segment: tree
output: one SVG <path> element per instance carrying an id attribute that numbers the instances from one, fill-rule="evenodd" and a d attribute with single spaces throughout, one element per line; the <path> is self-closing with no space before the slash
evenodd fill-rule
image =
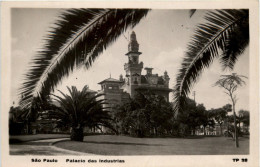
<path id="1" fill-rule="evenodd" d="M 147 123 L 147 121 L 145 115 L 145 110 L 143 109 L 138 109 L 131 111 L 129 114 L 129 115 L 128 119 L 130 119 L 129 121 L 130 129 L 133 133 L 134 132 L 137 137 L 144 137 L 146 132 L 148 131 L 149 127 Z"/>
<path id="2" fill-rule="evenodd" d="M 69 75 L 75 68 L 85 66 L 87 70 L 99 55 L 110 45 L 129 27 L 134 27 L 148 13 L 149 9 L 84 9 L 70 9 L 61 14 L 61 15 L 55 24 L 56 25 L 48 35 L 45 40 L 44 48 L 33 58 L 31 66 L 25 77 L 25 81 L 21 88 L 21 95 L 23 95 L 20 104 L 24 107 L 30 108 L 32 99 L 38 95 L 49 94 L 64 77 Z"/>
<path id="3" fill-rule="evenodd" d="M 122 103 L 124 104 L 115 106 L 114 111 L 112 114 L 112 119 L 115 130 L 116 128 L 117 134 L 128 134 L 129 126 L 127 121 L 126 120 L 127 115 L 129 110 L 128 111 L 128 106 L 127 104 L 129 103 Z"/>
<path id="4" fill-rule="evenodd" d="M 172 125 L 173 121 L 174 113 L 172 109 L 172 104 L 166 101 L 166 99 L 162 96 L 152 93 L 154 92 L 148 91 L 144 91 L 146 92 L 139 92 L 136 96 L 135 98 L 137 102 L 138 102 L 140 107 L 144 109 L 147 122 L 147 124 L 150 128 L 150 134 L 154 134 L 156 136 L 161 135 L 170 134 L 172 130 Z"/>
<path id="5" fill-rule="evenodd" d="M 131 98 L 126 102 L 120 106 L 118 106 L 118 110 L 116 112 L 114 116 L 114 121 L 118 121 L 114 125 L 119 125 L 118 129 L 120 129 L 120 133 L 128 134 L 139 137 L 143 137 L 148 133 L 149 129 L 149 124 L 147 120 L 147 114 L 144 106 L 145 104 L 143 100 L 145 100 L 144 96 L 139 95 L 134 98 Z"/>
<path id="6" fill-rule="evenodd" d="M 194 100 L 188 98 L 186 101 L 185 105 L 183 107 L 183 111 L 177 115 L 177 119 L 181 127 L 179 128 L 180 130 L 180 132 L 179 132 L 181 136 L 189 134 L 191 134 L 192 129 L 194 126 L 194 117 L 193 119 L 190 113 L 197 113 L 195 112 L 196 108 L 196 104 Z M 196 122 L 195 125 L 196 126 L 197 126 Z"/>
<path id="7" fill-rule="evenodd" d="M 230 112 L 232 112 L 232 105 L 230 104 L 226 104 L 226 105 L 222 107 L 227 113 Z M 226 116 L 226 120 L 227 132 L 227 137 L 229 134 L 229 126 L 230 118 L 227 114 Z"/>
<path id="8" fill-rule="evenodd" d="M 218 86 L 224 89 L 224 93 L 226 94 L 230 97 L 232 104 L 233 113 L 234 117 L 234 121 L 235 139 L 236 147 L 239 147 L 239 144 L 237 131 L 236 116 L 235 105 L 238 99 L 237 98 L 235 94 L 235 92 L 239 86 L 243 86 L 245 83 L 245 81 L 241 78 L 245 78 L 247 77 L 240 75 L 236 75 L 238 74 L 234 73 L 231 75 L 222 75 L 220 79 L 215 83 L 215 86 Z"/>
<path id="9" fill-rule="evenodd" d="M 69 95 L 63 93 L 63 92 L 59 91 L 63 97 L 58 96 L 53 94 L 55 100 L 59 103 L 55 110 L 49 112 L 49 117 L 53 118 L 57 120 L 64 125 L 70 125 L 71 129 L 71 140 L 76 141 L 83 141 L 83 128 L 86 126 L 90 127 L 97 126 L 101 126 L 99 125 L 111 127 L 107 120 L 110 119 L 107 113 L 102 106 L 104 100 L 97 100 L 98 97 L 102 96 L 102 94 L 97 95 L 93 95 L 92 93 L 88 91 L 88 86 L 83 87 L 82 91 L 78 91 L 76 87 L 72 86 L 71 88 L 67 87 L 68 91 L 69 91 Z"/>
<path id="10" fill-rule="evenodd" d="M 25 77 L 25 81 L 22 86 L 20 91 L 23 96 L 20 102 L 21 106 L 29 108 L 34 97 L 43 94 L 49 94 L 64 77 L 69 75 L 74 68 L 84 66 L 88 69 L 99 55 L 111 44 L 129 27 L 134 27 L 141 19 L 145 17 L 149 10 L 147 9 L 72 9 L 63 13 L 59 18 L 61 19 L 56 22 L 57 26 L 51 31 L 45 40 L 46 42 L 43 49 L 32 61 L 31 66 Z M 248 10 L 217 10 L 214 12 L 209 12 L 206 16 L 207 23 L 198 26 L 190 43 L 177 78 L 177 83 L 174 89 L 175 110 L 179 111 L 185 98 L 189 93 L 191 85 L 196 82 L 199 75 L 203 69 L 209 66 L 213 59 L 221 55 L 222 64 L 225 68 L 227 67 L 232 69 L 238 57 L 249 43 L 249 14 Z M 218 52 L 219 48 L 223 51 L 223 55 Z"/>
<path id="11" fill-rule="evenodd" d="M 215 122 L 213 119 L 214 115 L 214 113 L 212 112 L 213 108 L 212 110 L 208 110 L 208 111 L 205 110 L 202 119 L 201 117 L 202 121 L 204 135 L 206 135 L 206 128 L 207 126 L 212 127 L 214 128 Z"/>
<path id="12" fill-rule="evenodd" d="M 196 112 L 197 112 L 199 117 L 199 121 L 198 122 L 199 126 L 202 125 L 203 125 L 204 134 L 205 136 L 205 128 L 207 125 L 211 125 L 210 116 L 206 109 L 205 108 L 203 104 L 198 104 L 196 107 Z"/>
<path id="13" fill-rule="evenodd" d="M 121 129 L 121 132 L 128 134 L 134 135 L 138 137 L 142 137 L 148 135 L 156 135 L 154 136 L 171 134 L 172 130 L 173 124 L 174 113 L 172 109 L 172 104 L 166 101 L 164 97 L 154 94 L 151 92 L 143 92 L 141 93 L 137 93 L 134 98 L 130 98 L 124 105 L 118 106 L 118 110 L 116 112 L 114 121 L 115 120 L 119 121 L 115 124 L 122 126 L 117 129 Z"/>
<path id="14" fill-rule="evenodd" d="M 249 115 L 250 117 L 249 111 L 245 110 L 239 110 L 238 115 L 239 127 L 240 129 L 240 123 L 242 122 L 244 127 L 247 126 L 248 128 L 249 124 L 250 119 L 248 118 L 250 118 Z"/>
<path id="15" fill-rule="evenodd" d="M 24 120 L 21 116 L 23 112 L 23 110 L 18 106 L 19 107 L 14 107 L 12 106 L 9 111 L 9 135 L 18 135 L 22 133 L 22 129 L 24 128 Z"/>
<path id="16" fill-rule="evenodd" d="M 198 126 L 203 125 L 204 127 L 204 131 L 205 133 L 205 128 L 207 125 L 211 125 L 212 122 L 210 120 L 209 114 L 206 110 L 203 104 L 200 104 L 196 105 L 195 101 L 191 99 L 187 98 L 186 101 L 185 105 L 183 108 L 183 112 L 179 113 L 177 118 L 180 123 L 181 127 L 183 125 L 187 125 L 186 127 L 188 128 L 186 132 L 183 133 L 185 133 L 194 134 L 195 136 L 195 131 Z M 214 126 L 213 124 L 212 126 Z M 180 132 L 182 133 L 184 132 Z"/>
<path id="17" fill-rule="evenodd" d="M 227 117 L 227 108 L 226 110 L 227 105 L 226 105 L 221 108 L 213 109 L 214 117 L 214 118 L 219 125 L 220 127 L 221 135 L 223 135 L 222 128 L 223 123 L 226 121 Z"/>
<path id="18" fill-rule="evenodd" d="M 175 104 L 174 109 L 177 111 L 181 111 L 185 103 L 185 99 L 190 92 L 192 85 L 199 79 L 197 79 L 205 68 L 208 68 L 215 58 L 220 58 L 223 69 L 230 69 L 232 70 L 238 58 L 243 52 L 249 43 L 249 10 L 218 10 L 214 12 L 209 12 L 205 17 L 207 22 L 204 24 L 200 24 L 195 31 L 187 48 L 186 55 L 183 59 L 182 64 L 176 79 L 176 84 L 174 90 L 174 98 Z M 190 14 L 191 16 L 195 13 L 193 9 Z"/>
<path id="19" fill-rule="evenodd" d="M 31 129 L 32 122 L 35 122 L 37 118 L 38 118 L 40 113 L 45 112 L 43 111 L 48 110 L 51 108 L 49 104 L 49 99 L 46 97 L 42 97 L 38 96 L 33 99 L 31 106 L 31 108 L 23 108 L 19 106 L 17 107 L 11 107 L 9 114 L 11 117 L 12 119 L 8 122 L 11 123 L 8 130 L 10 130 L 12 134 L 13 132 L 17 134 L 22 132 L 22 130 L 26 130 L 24 131 L 27 135 L 28 134 L 32 133 L 32 127 Z"/>

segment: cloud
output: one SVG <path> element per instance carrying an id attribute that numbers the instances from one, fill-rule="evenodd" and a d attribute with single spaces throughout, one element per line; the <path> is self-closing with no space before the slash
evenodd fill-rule
<path id="1" fill-rule="evenodd" d="M 178 69 L 180 66 L 182 59 L 183 59 L 184 51 L 182 48 L 176 48 L 169 52 L 167 52 L 163 51 L 159 53 L 159 55 L 155 57 L 155 58 L 152 63 L 153 63 L 154 66 L 158 66 L 172 68 L 172 70 Z"/>
<path id="2" fill-rule="evenodd" d="M 179 47 L 168 52 L 162 51 L 156 56 L 152 59 L 147 59 L 150 61 L 144 62 L 145 66 L 149 66 L 154 68 L 154 73 L 159 73 L 159 75 L 162 75 L 164 71 L 167 71 L 171 79 L 170 81 L 170 85 L 173 85 L 176 76 L 180 67 L 181 67 L 181 63 L 183 58 L 184 53 L 184 49 L 183 49 Z"/>

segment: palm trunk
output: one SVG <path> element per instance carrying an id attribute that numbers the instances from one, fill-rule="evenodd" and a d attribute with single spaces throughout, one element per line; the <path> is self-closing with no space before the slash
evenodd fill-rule
<path id="1" fill-rule="evenodd" d="M 220 124 L 220 131 L 222 137 L 223 135 L 222 128 L 222 124 Z"/>
<path id="2" fill-rule="evenodd" d="M 83 129 L 81 126 L 80 128 L 76 127 L 72 127 L 71 136 L 70 137 L 71 141 L 81 141 L 82 142 L 84 137 L 83 133 Z"/>
<path id="3" fill-rule="evenodd" d="M 25 133 L 28 134 L 29 134 L 29 128 L 28 121 L 26 121 L 25 126 L 26 128 Z"/>
<path id="4" fill-rule="evenodd" d="M 197 128 L 193 127 L 192 130 L 192 135 L 195 136 L 196 135 L 195 132 L 196 130 L 195 129 Z"/>
<path id="5" fill-rule="evenodd" d="M 229 122 L 227 117 L 227 137 L 229 137 Z"/>
<path id="6" fill-rule="evenodd" d="M 234 128 L 235 134 L 234 135 L 235 141 L 235 145 L 238 149 L 239 145 L 238 136 L 237 127 L 236 118 L 235 107 L 235 103 L 233 97 L 231 96 L 232 101 L 233 105 L 233 109 L 234 119 Z"/>

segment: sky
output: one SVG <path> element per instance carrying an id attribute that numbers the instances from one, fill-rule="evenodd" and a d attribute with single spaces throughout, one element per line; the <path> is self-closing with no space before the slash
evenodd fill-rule
<path id="1" fill-rule="evenodd" d="M 60 90 L 66 92 L 66 86 L 77 86 L 79 90 L 85 85 L 89 85 L 90 89 L 95 90 L 100 90 L 100 86 L 97 83 L 110 77 L 118 79 L 120 74 L 125 74 L 123 66 L 127 61 L 125 54 L 127 52 L 128 39 L 130 32 L 135 31 L 139 45 L 139 51 L 142 52 L 139 59 L 144 62 L 144 67 L 150 67 L 154 68 L 153 73 L 157 73 L 162 76 L 165 69 L 170 77 L 170 88 L 174 87 L 176 75 L 186 51 L 187 45 L 194 30 L 195 26 L 199 23 L 203 23 L 203 17 L 207 11 L 199 10 L 190 19 L 189 14 L 189 10 L 153 10 L 133 29 L 129 29 L 122 35 L 106 50 L 97 59 L 89 70 L 82 68 L 74 72 L 67 78 L 63 79 L 61 84 L 57 86 L 56 90 Z M 23 76 L 28 69 L 30 60 L 35 56 L 37 51 L 41 49 L 44 43 L 43 39 L 59 15 L 64 10 L 60 9 L 29 9 L 17 8 L 11 10 L 11 36 L 12 40 L 11 47 L 11 70 L 11 102 L 18 103 L 18 97 L 17 92 L 23 80 Z M 196 91 L 195 99 L 197 103 L 203 103 L 206 109 L 217 108 L 221 107 L 231 102 L 226 94 L 224 94 L 223 89 L 211 86 L 217 81 L 221 75 L 235 73 L 249 77 L 249 50 L 248 47 L 239 58 L 233 71 L 222 71 L 221 65 L 217 59 L 209 68 L 204 70 L 197 83 L 193 86 L 192 91 Z M 237 112 L 241 109 L 249 110 L 249 80 L 246 80 L 247 84 L 237 90 L 238 101 L 236 106 Z M 190 97 L 194 98 L 191 92 Z M 169 98 L 172 99 L 171 93 Z"/>

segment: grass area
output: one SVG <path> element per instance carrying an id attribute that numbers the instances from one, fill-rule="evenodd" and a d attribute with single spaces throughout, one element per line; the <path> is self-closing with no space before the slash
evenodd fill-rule
<path id="1" fill-rule="evenodd" d="M 23 135 L 9 136 L 9 140 L 10 144 L 25 142 L 38 140 L 49 139 L 64 138 L 66 138 L 71 137 L 67 134 L 38 134 L 34 135 Z"/>
<path id="2" fill-rule="evenodd" d="M 124 136 L 102 135 L 97 136 L 85 136 L 84 142 L 64 141 L 59 142 L 55 144 L 55 146 L 66 149 L 70 150 L 96 154 L 103 155 L 219 155 L 242 154 L 249 154 L 249 138 L 244 137 L 240 138 L 240 147 L 235 149 L 235 143 L 231 138 L 219 137 L 207 137 L 189 138 L 191 139 L 183 138 L 136 138 Z"/>

